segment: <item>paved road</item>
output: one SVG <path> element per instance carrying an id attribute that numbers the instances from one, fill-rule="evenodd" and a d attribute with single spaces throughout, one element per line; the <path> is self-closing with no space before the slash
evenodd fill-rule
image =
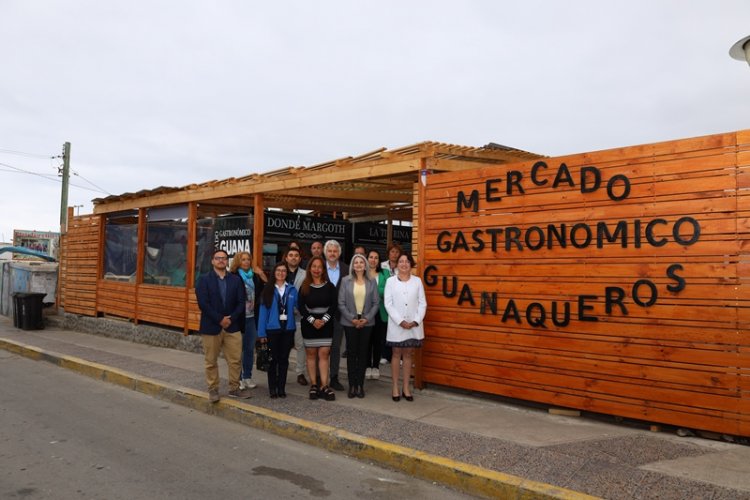
<path id="1" fill-rule="evenodd" d="M 431 500 L 469 498 L 439 486 L 240 425 L 77 375 L 51 365 L 32 361 L 0 351 L 0 498 L 170 498 L 193 499 L 230 498 L 302 498 L 351 499 L 422 498 Z"/>

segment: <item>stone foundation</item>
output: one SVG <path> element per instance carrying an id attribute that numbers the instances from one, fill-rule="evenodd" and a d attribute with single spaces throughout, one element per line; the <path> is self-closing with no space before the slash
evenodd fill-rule
<path id="1" fill-rule="evenodd" d="M 151 325 L 135 324 L 127 320 L 110 318 L 98 318 L 66 313 L 61 310 L 57 315 L 45 315 L 45 320 L 48 325 L 79 332 L 87 333 L 161 347 L 171 348 L 191 352 L 202 353 L 202 345 L 200 336 L 196 335 L 185 336 L 182 331 L 172 330 L 165 328 Z"/>

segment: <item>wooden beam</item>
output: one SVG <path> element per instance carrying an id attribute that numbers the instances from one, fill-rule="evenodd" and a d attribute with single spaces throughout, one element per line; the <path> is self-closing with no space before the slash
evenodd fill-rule
<path id="1" fill-rule="evenodd" d="M 134 299 L 134 323 L 138 325 L 139 301 L 139 287 L 143 282 L 145 259 L 146 237 L 146 218 L 147 210 L 141 207 L 138 211 L 138 226 L 137 230 L 138 234 L 138 242 L 135 287 L 136 292 Z"/>
<path id="2" fill-rule="evenodd" d="M 199 212 L 200 216 L 210 215 L 215 217 L 221 214 L 231 213 L 242 214 L 252 213 L 252 205 L 248 206 L 238 206 L 240 205 L 231 206 L 217 205 L 200 203 Z"/>
<path id="3" fill-rule="evenodd" d="M 208 204 L 214 205 L 241 206 L 247 208 L 248 212 L 253 205 L 253 196 L 236 196 L 234 197 L 229 197 L 210 199 L 205 200 L 201 202 L 201 206 Z"/>
<path id="4" fill-rule="evenodd" d="M 185 290 L 185 302 L 186 306 L 184 312 L 184 324 L 183 335 L 189 335 L 190 291 L 194 288 L 196 261 L 196 254 L 197 224 L 198 220 L 197 213 L 197 203 L 193 202 L 188 204 L 188 220 L 187 225 L 188 229 L 187 246 L 186 252 L 187 262 Z"/>
<path id="5" fill-rule="evenodd" d="M 483 167 L 496 165 L 504 163 L 499 161 L 485 162 L 456 159 L 434 158 L 428 158 L 426 168 L 438 172 L 451 172 L 475 169 Z"/>
<path id="6" fill-rule="evenodd" d="M 253 266 L 262 266 L 264 231 L 264 208 L 265 202 L 263 194 L 260 194 L 254 197 L 253 220 Z"/>
<path id="7" fill-rule="evenodd" d="M 312 188 L 300 188 L 274 193 L 284 196 L 331 199 L 344 201 L 349 200 L 380 202 L 409 202 L 413 193 L 386 193 L 370 190 L 345 190 Z"/>
<path id="8" fill-rule="evenodd" d="M 426 171 L 428 167 L 426 160 L 422 160 L 422 175 L 420 181 L 417 182 L 417 195 L 418 219 L 416 224 L 418 233 L 417 236 L 417 276 L 423 276 L 424 266 L 423 258 L 425 254 L 425 245 L 424 230 L 426 222 L 425 209 L 426 185 L 429 180 L 429 176 Z M 421 353 L 422 349 L 416 349 L 417 353 L 415 361 L 415 378 L 414 383 L 416 388 L 423 389 L 425 385 L 423 380 L 422 357 Z M 412 241 L 415 235 L 412 233 Z"/>
<path id="9" fill-rule="evenodd" d="M 418 158 L 384 164 L 374 165 L 364 163 L 346 166 L 346 168 L 333 168 L 310 171 L 306 170 L 298 174 L 294 173 L 269 179 L 249 180 L 240 182 L 199 187 L 189 190 L 184 189 L 152 196 L 146 196 L 107 203 L 101 202 L 94 207 L 95 214 L 166 205 L 180 204 L 196 201 L 200 202 L 204 200 L 273 192 L 338 182 L 392 177 L 394 175 L 412 172 L 418 172 L 420 163 Z"/>

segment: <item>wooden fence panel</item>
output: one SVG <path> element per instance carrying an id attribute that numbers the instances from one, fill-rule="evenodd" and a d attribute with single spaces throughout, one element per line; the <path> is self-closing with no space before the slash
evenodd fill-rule
<path id="1" fill-rule="evenodd" d="M 96 315 L 97 281 L 98 266 L 100 255 L 100 245 L 99 241 L 101 216 L 97 215 L 84 215 L 70 218 L 67 233 L 62 237 L 61 250 L 62 255 L 61 262 L 61 298 L 60 303 L 66 312 L 91 316 Z"/>
<path id="2" fill-rule="evenodd" d="M 124 318 L 131 319 L 136 319 L 136 283 L 127 283 L 100 279 L 98 282 L 98 296 L 97 307 L 99 312 Z"/>
<path id="3" fill-rule="evenodd" d="M 139 320 L 154 323 L 182 328 L 185 327 L 186 319 L 187 301 L 184 287 L 174 287 L 145 284 L 139 284 L 137 287 L 137 316 Z"/>
<path id="4" fill-rule="evenodd" d="M 750 131 L 739 132 L 595 152 L 429 176 L 421 208 L 424 212 L 418 234 L 425 248 L 421 260 L 429 307 L 420 373 L 423 381 L 610 414 L 746 436 L 750 434 L 750 341 L 745 334 L 750 328 Z"/>

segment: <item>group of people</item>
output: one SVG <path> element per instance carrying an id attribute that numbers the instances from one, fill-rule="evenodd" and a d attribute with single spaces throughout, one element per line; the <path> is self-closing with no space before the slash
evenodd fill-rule
<path id="1" fill-rule="evenodd" d="M 422 323 L 426 313 L 425 293 L 421 280 L 411 272 L 416 262 L 395 243 L 387 248 L 387 260 L 381 264 L 379 252 L 358 246 L 349 264 L 340 261 L 341 247 L 337 240 L 317 241 L 311 244 L 309 260 L 303 261 L 302 247 L 296 242 L 291 242 L 281 261 L 274 266 L 269 276 L 253 264 L 250 252 L 237 252 L 229 265 L 228 253 L 217 249 L 212 256 L 212 271 L 201 277 L 196 287 L 196 295 L 201 312 L 200 329 L 204 349 L 206 378 L 210 402 L 219 402 L 218 354 L 222 350 L 228 363 L 229 397 L 248 398 L 257 384 L 252 377 L 256 340 L 269 348 L 268 389 L 270 398 L 285 398 L 289 357 L 293 347 L 297 349 L 297 382 L 302 385 L 310 383 L 309 398 L 334 401 L 337 391 L 346 390 L 339 380 L 342 339 L 345 339 L 349 398 L 365 398 L 365 379 L 378 379 L 381 357 L 390 358 L 393 401 L 413 401 L 410 381 L 414 350 L 422 346 L 424 332 Z"/>

